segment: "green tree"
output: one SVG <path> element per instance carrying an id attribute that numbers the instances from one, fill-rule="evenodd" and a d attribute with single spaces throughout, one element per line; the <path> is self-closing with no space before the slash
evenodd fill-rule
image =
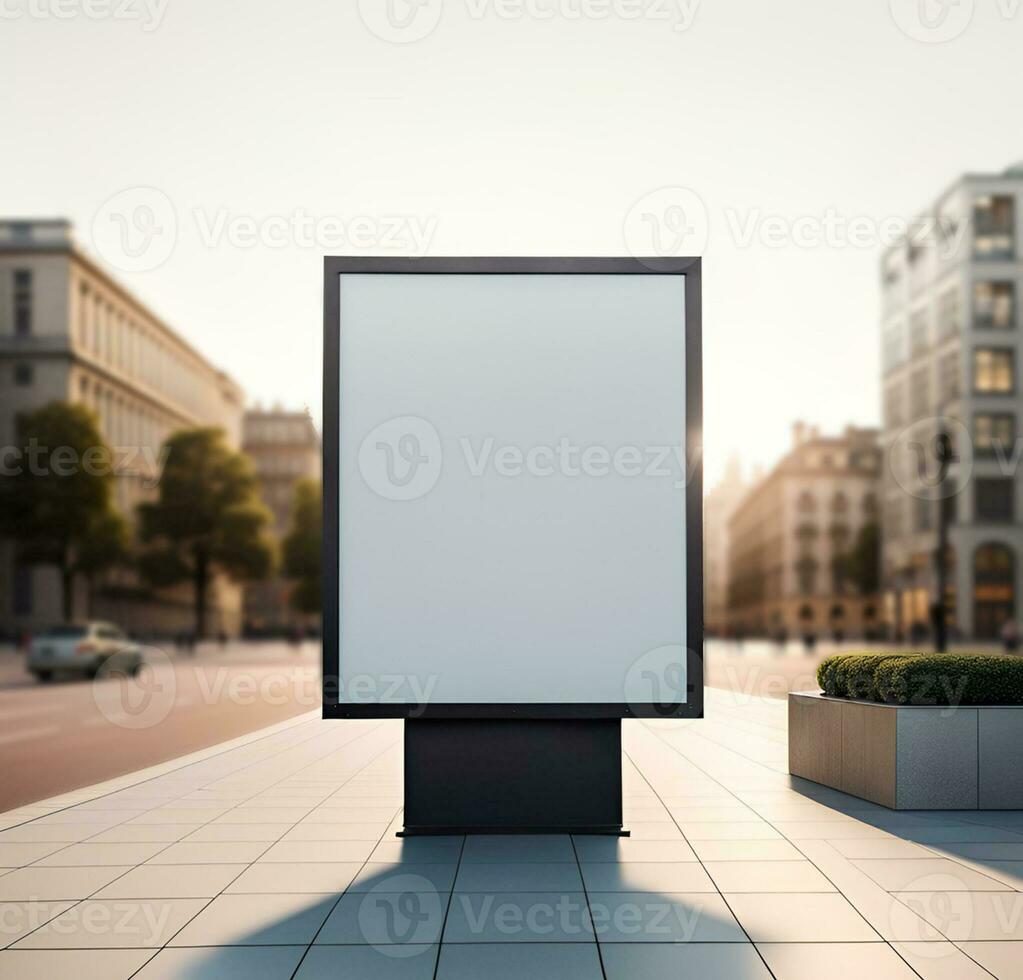
<path id="1" fill-rule="evenodd" d="M 877 523 L 867 523 L 860 528 L 853 547 L 846 560 L 849 579 L 854 582 L 861 594 L 868 595 L 877 591 L 880 584 L 880 531 Z"/>
<path id="2" fill-rule="evenodd" d="M 304 480 L 296 484 L 288 534 L 283 543 L 283 560 L 285 577 L 294 581 L 289 603 L 299 612 L 310 614 L 321 612 L 322 604 L 322 489 L 318 481 Z"/>
<path id="3" fill-rule="evenodd" d="M 114 472 L 112 452 L 103 439 L 95 414 L 84 406 L 55 401 L 17 418 L 14 452 L 7 451 L 0 473 L 0 535 L 14 541 L 20 562 L 57 566 L 61 579 L 63 619 L 68 622 L 74 614 L 74 582 L 79 574 L 89 577 L 128 558 L 130 536 L 127 522 L 115 508 L 113 496 Z"/>
<path id="4" fill-rule="evenodd" d="M 167 454 L 155 501 L 139 505 L 139 535 L 144 547 L 139 564 L 145 577 L 155 586 L 167 586 L 188 580 L 193 588 L 196 636 L 203 638 L 206 633 L 207 603 L 210 583 L 218 571 L 237 581 L 265 578 L 274 567 L 274 548 L 267 531 L 271 516 L 258 497 L 257 482 L 249 457 L 232 450 L 220 428 L 198 428 L 179 431 L 166 441 Z"/>

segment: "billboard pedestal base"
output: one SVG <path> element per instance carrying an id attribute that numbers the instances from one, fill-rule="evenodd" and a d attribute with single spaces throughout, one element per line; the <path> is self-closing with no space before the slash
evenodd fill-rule
<path id="1" fill-rule="evenodd" d="M 528 719 L 408 719 L 404 727 L 405 828 L 401 836 L 475 833 L 483 834 L 574 833 L 628 836 L 622 827 L 621 719 L 532 720 Z"/>

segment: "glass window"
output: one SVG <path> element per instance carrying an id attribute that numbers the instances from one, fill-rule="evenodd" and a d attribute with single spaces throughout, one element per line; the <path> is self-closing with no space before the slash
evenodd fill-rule
<path id="1" fill-rule="evenodd" d="M 974 451 L 979 454 L 988 455 L 997 453 L 1006 457 L 1011 453 L 1015 437 L 1015 420 L 1012 414 L 976 414 L 974 418 Z"/>
<path id="2" fill-rule="evenodd" d="M 916 531 L 928 531 L 932 529 L 933 525 L 933 516 L 934 504 L 928 497 L 914 497 L 914 526 Z"/>
<path id="3" fill-rule="evenodd" d="M 32 270 L 14 270 L 14 331 L 16 336 L 28 336 L 32 331 Z"/>
<path id="4" fill-rule="evenodd" d="M 930 401 L 929 380 L 928 370 L 925 366 L 914 371 L 911 378 L 910 390 L 911 414 L 914 419 L 922 417 L 927 414 Z"/>
<path id="5" fill-rule="evenodd" d="M 903 424 L 904 420 L 902 385 L 894 384 L 886 389 L 884 398 L 885 420 L 886 426 L 890 428 Z"/>
<path id="6" fill-rule="evenodd" d="M 882 340 L 882 366 L 887 373 L 905 361 L 905 330 L 903 325 L 896 325 L 885 330 Z"/>
<path id="7" fill-rule="evenodd" d="M 14 365 L 14 383 L 18 386 L 30 386 L 33 382 L 33 364 L 26 362 L 19 362 Z"/>
<path id="8" fill-rule="evenodd" d="M 960 332 L 962 327 L 961 316 L 960 291 L 957 285 L 941 294 L 938 304 L 938 332 L 941 337 L 946 337 Z"/>
<path id="9" fill-rule="evenodd" d="M 927 313 L 924 309 L 911 314 L 910 325 L 910 352 L 913 357 L 926 350 L 929 346 Z"/>
<path id="10" fill-rule="evenodd" d="M 978 393 L 1011 393 L 1014 387 L 1013 351 L 1009 349 L 979 348 L 974 350 L 974 390 Z"/>
<path id="11" fill-rule="evenodd" d="M 1014 251 L 1014 198 L 1008 195 L 986 195 L 977 198 L 974 202 L 974 254 L 977 259 L 1012 259 Z"/>
<path id="12" fill-rule="evenodd" d="M 940 398 L 944 403 L 959 396 L 960 392 L 960 380 L 959 357 L 958 351 L 952 351 L 941 358 L 938 363 Z"/>
<path id="13" fill-rule="evenodd" d="M 1014 283 L 1009 281 L 983 281 L 974 284 L 973 316 L 974 326 L 980 329 L 1012 329 L 1015 325 L 1014 299 L 1015 295 Z"/>
<path id="14" fill-rule="evenodd" d="M 975 485 L 975 519 L 979 522 L 992 522 L 999 523 L 1012 522 L 1014 517 L 1014 484 L 1012 478 L 995 477 L 997 478 L 977 478 Z"/>

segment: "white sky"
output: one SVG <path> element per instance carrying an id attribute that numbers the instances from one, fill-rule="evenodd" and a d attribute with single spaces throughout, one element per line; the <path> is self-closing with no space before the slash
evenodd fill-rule
<path id="1" fill-rule="evenodd" d="M 963 172 L 999 171 L 1023 156 L 1023 12 L 1014 0 L 962 0 L 949 17 L 973 17 L 958 36 L 944 44 L 923 43 L 898 28 L 887 0 L 703 0 L 683 18 L 673 0 L 663 20 L 640 3 L 640 19 L 576 17 L 592 0 L 529 0 L 544 16 L 501 17 L 496 0 L 426 0 L 416 16 L 440 21 L 416 43 L 388 43 L 370 31 L 359 14 L 383 25 L 383 0 L 235 0 L 160 0 L 158 25 L 140 0 L 114 0 L 139 19 L 87 16 L 87 0 L 0 0 L 0 215 L 68 216 L 89 248 L 94 218 L 137 203 L 166 202 L 178 219 L 173 250 L 157 268 L 115 273 L 258 399 L 319 408 L 322 254 L 389 252 L 379 238 L 392 216 L 427 230 L 429 254 L 628 254 L 649 228 L 632 205 L 660 187 L 685 187 L 697 194 L 708 215 L 704 304 L 707 479 L 713 482 L 731 451 L 768 464 L 788 445 L 790 421 L 800 416 L 829 430 L 878 418 L 877 240 L 854 246 L 743 243 L 743 232 L 759 218 L 910 218 Z M 369 248 L 292 241 L 283 247 L 244 246 L 215 231 L 224 218 L 291 218 L 302 211 L 315 218 L 372 219 Z M 661 241 L 671 241 L 673 202 L 691 199 L 654 197 L 652 213 L 666 215 Z M 123 196 L 102 211 L 108 198 L 139 185 L 157 188 L 156 196 Z M 917 10 L 917 0 L 890 0 L 900 18 Z M 73 16 L 59 20 L 48 3 L 63 3 Z M 700 232 L 690 203 L 684 224 Z M 411 12 L 403 0 L 392 0 L 399 17 Z"/>

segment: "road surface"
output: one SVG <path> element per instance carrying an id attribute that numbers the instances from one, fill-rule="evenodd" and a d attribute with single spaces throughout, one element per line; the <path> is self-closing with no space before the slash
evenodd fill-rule
<path id="1" fill-rule="evenodd" d="M 115 679 L 61 680 L 42 685 L 24 670 L 23 657 L 7 646 L 0 656 L 0 812 L 172 759 L 320 707 L 320 646 L 310 642 L 297 647 L 269 642 L 264 644 L 236 643 L 224 648 L 203 646 L 194 657 L 146 647 L 147 666 L 136 682 Z"/>
<path id="2" fill-rule="evenodd" d="M 224 650 L 207 645 L 194 658 L 147 647 L 148 666 L 138 682 L 114 680 L 38 682 L 24 671 L 23 658 L 6 647 L 0 653 L 0 812 L 162 762 L 282 721 L 320 706 L 320 644 L 307 643 L 296 649 L 282 643 L 232 643 Z M 733 692 L 738 703 L 752 696 L 782 698 L 790 690 L 816 689 L 815 671 L 821 658 L 839 650 L 863 650 L 863 644 L 820 644 L 809 654 L 800 643 L 778 644 L 753 640 L 740 644 L 711 640 L 706 645 L 705 676 L 707 685 Z"/>

